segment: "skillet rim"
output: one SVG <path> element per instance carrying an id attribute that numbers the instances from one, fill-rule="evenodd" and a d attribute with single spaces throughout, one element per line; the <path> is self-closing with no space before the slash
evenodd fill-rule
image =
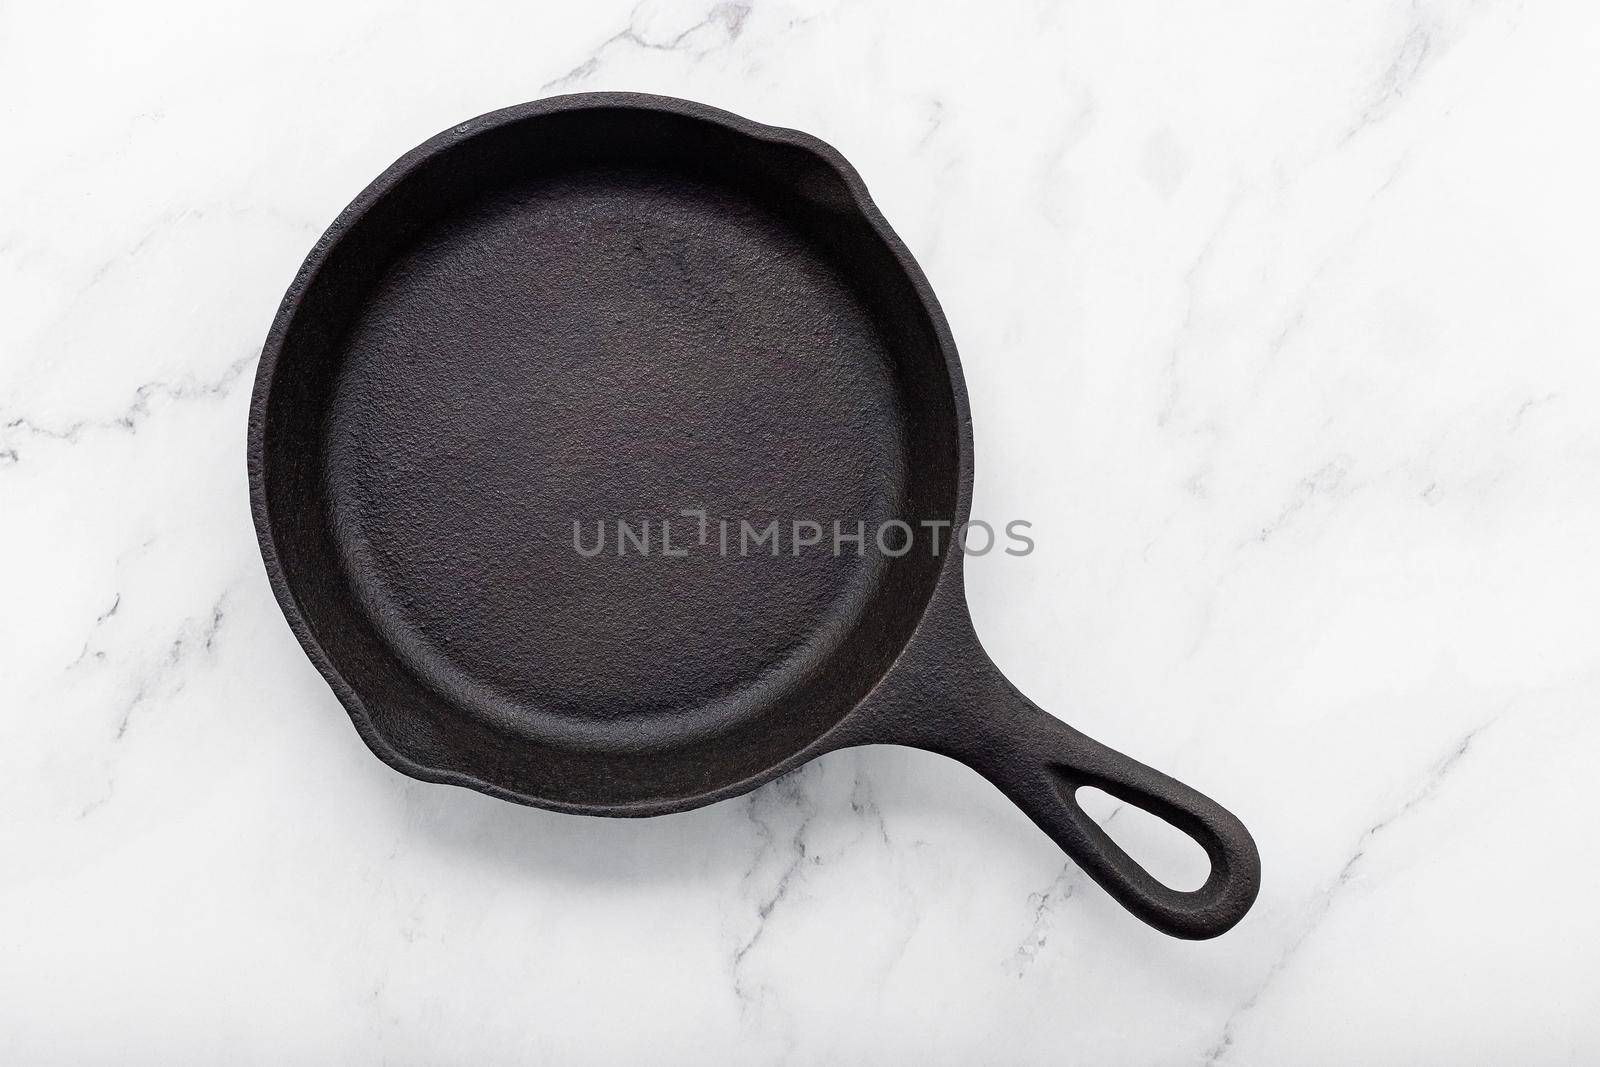
<path id="1" fill-rule="evenodd" d="M 611 804 L 572 802 L 518 792 L 460 771 L 443 770 L 412 759 L 375 726 L 360 693 L 351 685 L 317 637 L 300 606 L 278 553 L 268 504 L 265 447 L 266 415 L 283 347 L 306 294 L 332 253 L 381 198 L 428 160 L 447 153 L 486 132 L 551 114 L 619 108 L 680 116 L 716 125 L 755 141 L 802 149 L 838 175 L 858 212 L 894 258 L 922 306 L 945 362 L 957 427 L 957 482 L 953 521 L 958 527 L 969 518 L 973 478 L 973 442 L 969 403 L 957 349 L 940 304 L 919 264 L 877 207 L 858 172 L 834 146 L 804 131 L 761 123 L 717 107 L 676 97 L 621 90 L 556 95 L 488 112 L 444 130 L 402 155 L 359 193 L 336 217 L 307 254 L 275 313 L 256 368 L 247 428 L 247 461 L 252 519 L 260 552 L 273 594 L 298 643 L 345 709 L 363 742 L 379 759 L 401 773 L 422 781 L 459 786 L 518 804 L 566 813 L 613 817 L 646 817 L 686 811 L 744 794 L 829 751 L 852 743 L 837 740 L 895 671 L 928 622 L 936 604 L 952 598 L 965 611 L 962 553 L 946 552 L 941 558 L 932 588 L 904 641 L 868 691 L 830 726 L 789 756 L 748 777 L 695 793 L 648 798 Z"/>

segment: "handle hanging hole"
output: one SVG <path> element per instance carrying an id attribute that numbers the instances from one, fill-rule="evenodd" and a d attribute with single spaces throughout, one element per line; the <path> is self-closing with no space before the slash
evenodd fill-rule
<path id="1" fill-rule="evenodd" d="M 1081 786 L 1074 793 L 1075 801 L 1117 844 L 1162 884 L 1175 891 L 1188 892 L 1201 888 L 1210 873 L 1211 865 L 1204 848 L 1195 840 L 1158 816 L 1093 786 Z"/>

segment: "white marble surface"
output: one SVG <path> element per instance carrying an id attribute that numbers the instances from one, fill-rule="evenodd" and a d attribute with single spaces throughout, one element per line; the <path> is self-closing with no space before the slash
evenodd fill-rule
<path id="1" fill-rule="evenodd" d="M 730 2 L 99 4 L 14 0 L 0 8 L 0 1060 L 10 1063 L 1551 1063 L 1599 1058 L 1600 564 L 1600 259 L 1600 7 L 1587 0 L 1042 3 Z M 989 650 L 1027 693 L 1087 731 L 1214 793 L 1253 827 L 1266 863 L 1258 908 L 1228 937 L 1198 945 L 1164 939 L 1125 916 L 984 782 L 941 758 L 890 748 L 837 754 L 751 796 L 681 816 L 635 822 L 560 817 L 402 778 L 372 758 L 280 619 L 259 563 L 247 510 L 242 429 L 254 359 L 282 291 L 317 234 L 364 183 L 410 146 L 462 118 L 552 92 L 603 87 L 684 95 L 823 136 L 854 162 L 939 291 L 964 357 L 977 431 L 977 512 L 1034 519 L 1040 551 L 970 565 L 971 606 Z M 1169 878 L 1195 878 L 1193 854 L 1134 817 L 1110 825 Z"/>

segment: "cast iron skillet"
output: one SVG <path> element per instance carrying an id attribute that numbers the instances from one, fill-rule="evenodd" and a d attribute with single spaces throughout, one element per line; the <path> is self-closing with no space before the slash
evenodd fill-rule
<path id="1" fill-rule="evenodd" d="M 1155 928 L 1186 939 L 1217 936 L 1244 916 L 1259 888 L 1259 855 L 1241 822 L 1207 797 L 1074 731 L 1015 691 L 983 653 L 966 610 L 961 559 L 938 520 L 961 526 L 969 512 L 973 459 L 968 408 L 955 346 L 929 284 L 843 157 L 819 140 L 678 99 L 606 92 L 541 100 L 464 122 L 405 155 L 356 198 L 315 246 L 282 303 L 261 357 L 248 430 L 252 507 L 267 571 L 291 627 L 375 754 L 404 773 L 558 811 L 621 817 L 673 813 L 746 792 L 827 751 L 879 742 L 914 746 L 956 758 L 993 782 L 1115 898 Z M 1077 805 L 1075 790 L 1093 785 L 1170 822 L 1206 848 L 1212 872 L 1198 891 L 1173 891 L 1142 869 Z M 720 552 L 717 518 L 781 524 L 782 551 Z M 656 527 L 655 552 L 580 554 L 618 520 Z M 687 508 L 710 515 L 704 545 L 695 518 L 678 518 L 672 557 L 660 552 L 660 523 Z M 828 529 L 827 550 L 791 551 L 796 519 Z M 832 522 L 869 531 L 864 552 L 830 546 Z"/>

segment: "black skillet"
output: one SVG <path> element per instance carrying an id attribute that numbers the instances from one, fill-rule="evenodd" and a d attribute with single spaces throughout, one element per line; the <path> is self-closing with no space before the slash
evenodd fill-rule
<path id="1" fill-rule="evenodd" d="M 930 286 L 845 159 L 818 139 L 673 98 L 607 93 L 545 99 L 468 121 L 412 150 L 363 191 L 316 244 L 282 303 L 261 357 L 249 424 L 249 471 L 255 523 L 271 584 L 296 635 L 377 756 L 407 774 L 545 808 L 592 815 L 641 816 L 681 811 L 746 792 L 825 752 L 861 744 L 906 744 L 956 758 L 993 782 L 1108 892 L 1151 926 L 1183 938 L 1215 937 L 1243 917 L 1259 888 L 1259 855 L 1241 822 L 1202 794 L 1081 735 L 1019 694 L 987 659 L 968 620 L 961 557 L 935 522 L 967 520 L 972 476 L 971 422 L 956 349 Z M 1165 887 L 1119 848 L 1075 801 L 1091 785 L 1156 814 L 1200 842 L 1211 859 L 1209 879 L 1192 893 Z M 795 521 L 868 531 L 865 550 L 791 549 Z M 588 555 L 600 526 L 657 527 L 657 550 Z M 719 550 L 718 517 L 763 533 L 778 518 L 783 552 Z M 672 557 L 659 551 L 660 523 L 688 507 L 711 516 L 703 545 L 697 518 L 677 519 Z"/>

